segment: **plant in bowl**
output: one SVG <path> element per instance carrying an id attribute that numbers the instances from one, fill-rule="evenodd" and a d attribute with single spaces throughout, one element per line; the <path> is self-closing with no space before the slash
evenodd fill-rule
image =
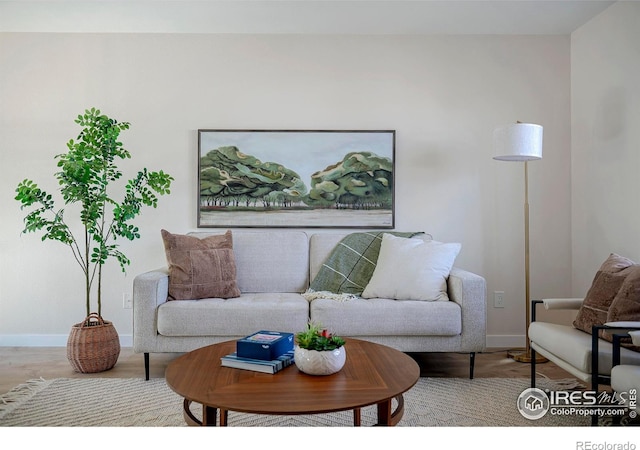
<path id="1" fill-rule="evenodd" d="M 296 342 L 299 347 L 309 350 L 324 351 L 333 350 L 343 346 L 346 342 L 341 337 L 333 335 L 319 324 L 309 323 L 307 329 L 296 334 Z"/>
<path id="2" fill-rule="evenodd" d="M 56 155 L 58 171 L 55 175 L 65 207 L 74 205 L 68 213 L 62 208 L 57 207 L 52 195 L 39 188 L 37 184 L 28 178 L 24 180 L 17 186 L 15 199 L 21 203 L 21 208 L 31 209 L 24 219 L 25 226 L 23 233 L 42 231 L 42 240 L 59 241 L 70 249 L 84 276 L 83 288 L 86 317 L 84 321 L 73 326 L 67 344 L 67 357 L 75 370 L 82 373 L 99 372 L 113 368 L 120 352 L 119 338 L 112 323 L 102 320 L 102 266 L 111 258 L 117 260 L 123 272 L 130 261 L 120 249 L 116 238 L 134 240 L 140 237 L 139 228 L 130 222 L 138 216 L 144 206 L 157 207 L 158 195 L 169 194 L 172 177 L 162 171 L 140 170 L 135 177 L 124 183 L 120 181 L 122 174 L 116 163 L 117 159 L 127 159 L 131 156 L 118 139 L 120 132 L 129 128 L 129 122 L 119 122 L 101 113 L 99 109 L 91 108 L 74 121 L 83 128 L 77 138 L 67 142 L 68 153 Z M 97 302 L 97 312 L 92 312 L 91 299 L 94 290 Z M 118 199 L 112 193 L 118 188 L 124 191 Z"/>
<path id="3" fill-rule="evenodd" d="M 299 332 L 295 335 L 296 341 L 294 352 L 294 361 L 299 370 L 310 375 L 329 375 L 337 372 L 344 366 L 346 359 L 345 340 L 340 337 L 333 334 L 319 324 L 309 323 L 304 331 Z"/>

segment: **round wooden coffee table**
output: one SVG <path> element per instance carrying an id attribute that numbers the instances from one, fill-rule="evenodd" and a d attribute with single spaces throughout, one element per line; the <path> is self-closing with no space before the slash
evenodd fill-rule
<path id="1" fill-rule="evenodd" d="M 220 361 L 221 357 L 235 351 L 235 340 L 204 347 L 182 355 L 168 365 L 165 376 L 168 387 L 184 398 L 183 404 L 185 420 L 191 425 L 216 425 L 218 410 L 220 410 L 220 426 L 227 426 L 228 411 L 233 411 L 258 414 L 283 415 L 317 414 L 349 410 L 354 410 L 354 425 L 360 426 L 360 408 L 371 405 L 377 405 L 377 424 L 394 426 L 401 420 L 404 410 L 403 393 L 413 387 L 419 378 L 420 370 L 416 362 L 406 354 L 389 347 L 357 339 L 344 339 L 347 356 L 345 366 L 338 373 L 326 376 L 315 376 L 303 374 L 294 364 L 275 374 L 268 374 L 232 368 L 222 367 Z M 194 402 L 203 406 L 202 420 L 196 419 L 189 407 Z M 396 399 L 396 410 L 392 409 L 392 399 Z"/>

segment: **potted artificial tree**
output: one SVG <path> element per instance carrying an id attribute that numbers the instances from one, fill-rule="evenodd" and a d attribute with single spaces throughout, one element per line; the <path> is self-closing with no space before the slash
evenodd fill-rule
<path id="1" fill-rule="evenodd" d="M 130 261 L 119 249 L 116 238 L 136 239 L 140 237 L 139 229 L 130 221 L 139 215 L 143 206 L 157 207 L 158 195 L 169 194 L 172 177 L 163 171 L 153 172 L 143 169 L 122 187 L 124 191 L 120 200 L 116 200 L 109 190 L 123 176 L 115 161 L 132 157 L 117 139 L 121 131 L 129 128 L 129 123 L 116 121 L 92 107 L 74 121 L 83 128 L 76 140 L 71 139 L 67 145 L 69 152 L 55 156 L 59 170 L 55 175 L 65 205 L 78 204 L 80 208 L 77 216 L 80 226 L 70 226 L 64 210 L 56 208 L 52 196 L 38 187 L 33 181 L 26 179 L 18 184 L 16 198 L 21 204 L 22 209 L 31 207 L 31 212 L 24 218 L 25 226 L 23 233 L 41 231 L 43 240 L 49 239 L 61 242 L 70 248 L 76 261 L 83 271 L 86 313 L 84 321 L 73 326 L 67 344 L 67 357 L 75 370 L 82 373 L 92 373 L 111 369 L 116 363 L 120 350 L 119 338 L 113 324 L 102 319 L 102 267 L 110 258 L 116 258 L 123 272 Z M 95 289 L 97 303 L 97 312 L 92 312 L 92 294 Z"/>

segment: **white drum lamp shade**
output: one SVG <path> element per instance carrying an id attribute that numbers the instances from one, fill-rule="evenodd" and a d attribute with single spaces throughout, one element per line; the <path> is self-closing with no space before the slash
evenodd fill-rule
<path id="1" fill-rule="evenodd" d="M 493 137 L 494 159 L 505 161 L 526 161 L 542 159 L 543 127 L 537 124 L 525 123 L 515 123 L 498 127 L 494 130 Z"/>

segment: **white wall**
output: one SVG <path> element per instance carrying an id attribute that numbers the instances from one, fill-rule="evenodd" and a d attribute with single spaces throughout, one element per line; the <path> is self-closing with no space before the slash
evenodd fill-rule
<path id="1" fill-rule="evenodd" d="M 637 176 L 640 172 L 640 29 L 640 2 L 618 2 L 572 34 L 571 42 L 572 90 L 572 240 L 573 267 L 572 274 L 574 295 L 584 295 L 590 286 L 596 271 L 612 251 L 640 262 L 640 201 Z"/>
<path id="2" fill-rule="evenodd" d="M 146 210 L 138 221 L 143 239 L 122 246 L 132 263 L 125 278 L 114 264 L 107 269 L 104 316 L 113 322 L 126 343 L 132 332 L 131 310 L 122 309 L 122 292 L 130 292 L 135 274 L 164 265 L 160 228 L 183 233 L 196 229 L 197 137 L 198 128 L 279 129 L 396 129 L 396 230 L 425 230 L 439 240 L 462 242 L 463 248 L 456 265 L 483 275 L 488 280 L 488 345 L 519 345 L 524 344 L 523 165 L 492 160 L 491 136 L 494 126 L 521 120 L 544 125 L 544 158 L 530 164 L 532 297 L 569 295 L 571 290 L 570 203 L 570 45 L 569 36 L 359 36 L 0 33 L 0 151 L 3 176 L 0 180 L 0 345 L 64 345 L 70 326 L 84 317 L 81 275 L 66 247 L 54 242 L 42 243 L 36 234 L 21 235 L 23 215 L 13 197 L 16 184 L 26 176 L 54 191 L 55 155 L 65 151 L 67 140 L 76 136 L 75 116 L 93 105 L 119 120 L 133 123 L 121 137 L 134 156 L 123 166 L 128 176 L 141 167 L 170 171 L 176 180 L 170 197 L 161 198 L 158 210 Z M 505 290 L 506 309 L 493 309 L 492 291 Z"/>

